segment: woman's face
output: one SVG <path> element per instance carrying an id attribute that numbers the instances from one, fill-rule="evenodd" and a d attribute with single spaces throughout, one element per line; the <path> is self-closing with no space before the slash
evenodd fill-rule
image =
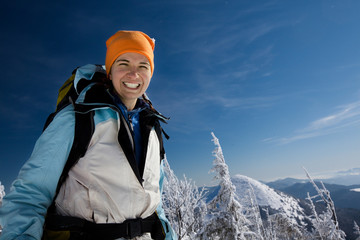
<path id="1" fill-rule="evenodd" d="M 144 55 L 137 53 L 129 52 L 121 55 L 116 59 L 111 68 L 110 72 L 109 77 L 113 84 L 114 88 L 122 101 L 128 110 L 132 110 L 135 106 L 137 99 L 144 94 L 148 87 L 151 79 L 151 68 L 150 64 L 148 60 Z"/>

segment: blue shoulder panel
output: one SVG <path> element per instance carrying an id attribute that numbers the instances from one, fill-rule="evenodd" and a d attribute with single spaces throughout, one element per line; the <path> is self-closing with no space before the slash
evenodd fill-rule
<path id="1" fill-rule="evenodd" d="M 101 72 L 105 74 L 106 74 L 106 72 L 104 68 L 100 66 L 92 64 L 88 64 L 78 68 L 76 71 L 74 82 L 75 89 L 77 90 L 77 85 L 81 78 L 82 79 L 91 80 L 96 72 Z M 79 92 L 78 93 L 79 95 Z"/>

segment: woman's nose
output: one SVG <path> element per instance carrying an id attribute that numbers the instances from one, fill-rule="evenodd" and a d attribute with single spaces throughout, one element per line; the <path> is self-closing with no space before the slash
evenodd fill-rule
<path id="1" fill-rule="evenodd" d="M 130 69 L 128 73 L 127 72 L 127 76 L 133 78 L 137 78 L 138 76 L 138 71 L 135 69 Z"/>

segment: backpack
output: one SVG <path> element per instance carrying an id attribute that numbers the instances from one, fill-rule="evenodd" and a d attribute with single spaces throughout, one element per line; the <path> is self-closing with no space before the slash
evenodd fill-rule
<path id="1" fill-rule="evenodd" d="M 72 71 L 72 75 L 68 78 L 60 88 L 58 94 L 56 109 L 53 113 L 50 114 L 45 123 L 43 130 L 44 131 L 51 122 L 56 115 L 60 111 L 67 106 L 75 103 L 79 95 L 84 88 L 93 83 L 105 82 L 106 78 L 106 71 L 101 67 L 103 66 L 99 65 L 88 64 L 82 67 L 78 67 Z M 94 73 L 90 75 L 85 72 L 89 70 L 94 71 Z"/>
<path id="2" fill-rule="evenodd" d="M 72 71 L 72 75 L 66 80 L 59 90 L 56 107 L 55 111 L 49 115 L 44 125 L 43 131 L 47 128 L 57 114 L 68 105 L 75 103 L 81 91 L 91 84 L 103 82 L 106 80 L 106 73 L 101 65 L 95 65 L 89 64 L 82 67 L 78 67 Z M 62 184 L 64 183 L 70 169 L 80 158 L 84 156 L 94 131 L 93 116 L 93 112 L 89 112 L 82 114 L 75 111 L 75 131 L 73 143 L 70 153 L 58 182 L 54 199 L 55 200 Z M 86 74 L 83 70 L 88 70 L 91 69 L 95 72 L 91 75 Z M 54 200 L 53 203 L 49 209 L 51 211 L 54 206 Z"/>

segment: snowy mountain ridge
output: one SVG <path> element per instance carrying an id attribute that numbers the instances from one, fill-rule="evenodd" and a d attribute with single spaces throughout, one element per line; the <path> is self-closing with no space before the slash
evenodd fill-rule
<path id="1" fill-rule="evenodd" d="M 304 210 L 299 204 L 298 200 L 281 192 L 279 192 L 260 182 L 256 180 L 246 176 L 238 174 L 232 177 L 232 181 L 236 189 L 236 193 L 239 198 L 240 204 L 244 205 L 248 204 L 247 199 L 250 194 L 256 197 L 256 201 L 258 205 L 264 207 L 268 207 L 284 214 L 295 223 L 297 219 L 298 220 L 302 221 L 305 215 Z"/>

